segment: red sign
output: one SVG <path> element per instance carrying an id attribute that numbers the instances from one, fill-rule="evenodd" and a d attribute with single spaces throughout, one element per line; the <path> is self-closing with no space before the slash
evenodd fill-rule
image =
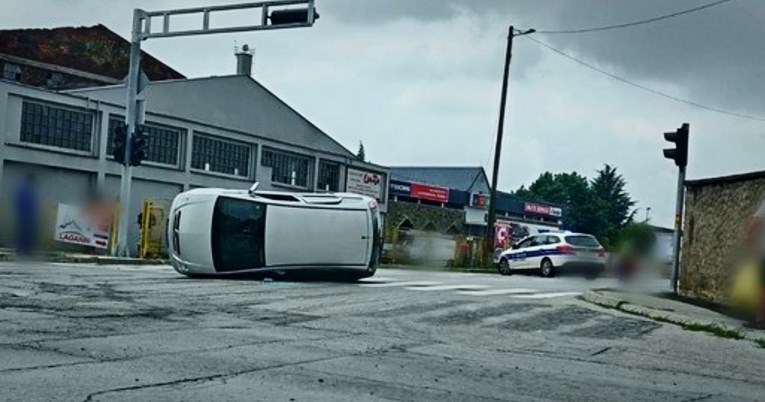
<path id="1" fill-rule="evenodd" d="M 552 216 L 559 217 L 563 214 L 561 208 L 548 206 L 534 203 L 525 203 L 525 209 L 524 207 L 525 212 Z"/>
<path id="2" fill-rule="evenodd" d="M 418 198 L 433 201 L 446 203 L 449 199 L 449 190 L 448 188 L 432 186 L 416 183 L 412 183 L 410 187 L 411 187 L 411 197 Z"/>

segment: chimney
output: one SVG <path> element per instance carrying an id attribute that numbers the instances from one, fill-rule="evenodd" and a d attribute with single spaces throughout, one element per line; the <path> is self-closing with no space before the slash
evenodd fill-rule
<path id="1" fill-rule="evenodd" d="M 254 50 L 253 48 L 252 51 L 246 43 L 242 48 L 241 51 L 237 51 L 235 54 L 237 61 L 237 75 L 242 75 L 251 76 L 252 70 L 252 66 Z"/>

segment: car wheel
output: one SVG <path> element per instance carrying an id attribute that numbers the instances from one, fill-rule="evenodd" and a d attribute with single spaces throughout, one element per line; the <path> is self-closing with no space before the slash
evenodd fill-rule
<path id="1" fill-rule="evenodd" d="M 511 270 L 508 259 L 502 258 L 504 259 L 501 259 L 498 266 L 498 270 L 501 275 L 509 275 L 511 274 Z"/>
<path id="2" fill-rule="evenodd" d="M 551 260 L 546 258 L 541 262 L 540 269 L 540 275 L 543 277 L 553 277 L 555 274 L 555 268 Z"/>

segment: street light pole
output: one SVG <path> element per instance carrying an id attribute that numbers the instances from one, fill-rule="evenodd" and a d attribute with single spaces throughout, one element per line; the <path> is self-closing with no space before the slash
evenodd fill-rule
<path id="1" fill-rule="evenodd" d="M 135 134 L 140 112 L 138 97 L 143 85 L 139 83 L 141 75 L 140 70 L 141 41 L 148 39 L 223 33 L 310 27 L 319 16 L 315 9 L 314 0 L 272 0 L 238 4 L 155 11 L 134 10 L 131 37 L 131 46 L 126 91 L 126 111 L 125 115 L 126 133 L 125 156 L 122 171 L 120 191 L 120 213 L 116 246 L 112 252 L 118 256 L 129 256 L 128 234 L 132 175 L 130 163 L 131 158 L 132 138 Z M 254 10 L 261 10 L 261 19 L 250 24 L 226 27 L 210 27 L 210 14 L 235 10 Z M 181 15 L 198 15 L 202 26 L 197 29 L 174 29 L 171 25 L 172 17 Z M 152 29 L 151 21 L 158 18 L 162 23 L 161 29 Z M 306 8 L 295 8 L 302 5 Z"/>
<path id="2" fill-rule="evenodd" d="M 534 33 L 535 29 L 531 29 L 524 31 L 516 31 L 514 26 L 510 26 L 507 43 L 502 88 L 499 119 L 496 140 L 492 174 L 492 178 L 486 234 L 486 256 L 493 256 L 495 231 L 497 190 L 498 178 L 503 137 L 506 106 L 510 66 L 512 55 L 513 40 L 515 36 L 520 36 Z"/>

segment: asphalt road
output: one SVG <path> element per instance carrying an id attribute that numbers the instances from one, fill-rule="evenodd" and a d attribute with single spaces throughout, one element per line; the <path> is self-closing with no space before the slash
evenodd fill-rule
<path id="1" fill-rule="evenodd" d="M 765 398 L 765 351 L 752 343 L 723 339 L 600 309 L 578 300 L 576 296 L 589 287 L 610 285 L 608 280 L 589 282 L 582 279 L 383 270 L 365 283 L 300 282 L 186 279 L 165 267 L 115 267 L 56 264 L 0 264 L 0 400 L 126 401 L 141 400 L 357 401 L 378 400 L 432 401 L 557 400 L 679 401 L 758 400 Z"/>

